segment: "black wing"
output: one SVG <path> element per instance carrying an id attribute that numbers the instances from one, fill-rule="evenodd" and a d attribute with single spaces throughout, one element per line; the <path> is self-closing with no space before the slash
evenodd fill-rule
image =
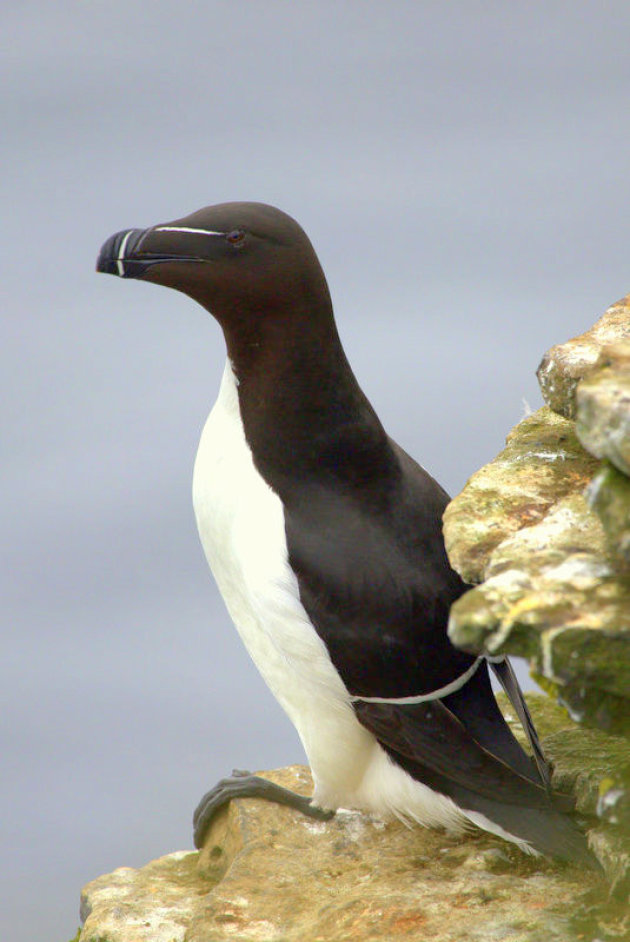
<path id="1" fill-rule="evenodd" d="M 553 803 L 545 786 L 532 780 L 532 765 L 520 772 L 497 755 L 504 748 L 493 743 L 491 750 L 484 748 L 471 734 L 470 730 L 443 701 L 406 706 L 358 702 L 354 705 L 357 717 L 375 736 L 391 758 L 414 778 L 453 800 L 462 809 L 480 814 L 509 834 L 529 844 L 537 851 L 594 869 L 598 867 L 589 850 L 584 836 L 561 806 L 561 797 Z M 482 666 L 487 679 L 487 668 Z"/>
<path id="2" fill-rule="evenodd" d="M 449 565 L 444 548 L 441 519 L 448 497 L 435 481 L 403 452 L 391 443 L 389 464 L 381 460 L 377 475 L 346 487 L 343 477 L 301 482 L 299 489 L 283 493 L 289 561 L 298 578 L 301 600 L 349 690 L 358 696 L 400 697 L 428 693 L 453 681 L 470 667 L 475 658 L 451 645 L 446 633 L 450 606 L 467 588 Z"/>
<path id="3" fill-rule="evenodd" d="M 446 634 L 450 605 L 468 588 L 448 564 L 442 537 L 442 514 L 449 498 L 436 482 L 395 444 L 391 443 L 393 461 L 386 476 L 381 465 L 373 487 L 368 476 L 364 488 L 343 488 L 343 481 L 315 482 L 296 491 L 297 500 L 285 493 L 285 519 L 290 562 L 298 578 L 301 601 L 349 691 L 357 697 L 397 698 L 428 694 L 454 681 L 473 664 L 475 658 L 453 647 Z M 462 808 L 482 814 L 505 830 L 546 853 L 592 863 L 583 837 L 571 820 L 557 810 L 547 791 L 546 764 L 515 676 L 504 668 L 511 697 L 516 700 L 542 767 L 543 775 L 517 742 L 497 706 L 484 662 L 463 688 L 440 701 L 405 706 L 355 701 L 355 712 L 360 722 L 373 733 L 389 755 L 416 779 L 450 797 Z"/>

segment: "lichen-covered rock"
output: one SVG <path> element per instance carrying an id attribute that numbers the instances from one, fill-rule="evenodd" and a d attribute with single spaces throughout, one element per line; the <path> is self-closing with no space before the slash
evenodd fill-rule
<path id="1" fill-rule="evenodd" d="M 553 785 L 560 790 L 575 793 L 577 810 L 588 816 L 596 816 L 600 823 L 589 830 L 589 843 L 605 868 L 612 892 L 616 894 L 622 906 L 630 897 L 630 742 L 624 737 L 607 734 L 597 729 L 588 729 L 574 722 L 566 712 L 539 695 L 529 694 L 527 702 L 543 743 L 545 752 L 553 765 Z M 524 744 L 522 731 L 512 719 L 510 723 L 514 732 Z M 505 714 L 510 709 L 502 695 L 500 699 Z"/>
<path id="2" fill-rule="evenodd" d="M 613 563 L 623 576 L 630 577 L 630 478 L 622 474 L 611 465 L 604 463 L 587 489 L 587 499 L 601 521 L 605 535 L 609 554 Z"/>
<path id="3" fill-rule="evenodd" d="M 122 867 L 93 881 L 84 888 L 81 898 L 81 919 L 84 924 L 80 936 L 81 942 L 183 942 L 195 904 L 204 890 L 197 871 L 198 853 L 184 851 L 170 854 L 149 863 L 139 870 L 128 867 Z"/>
<path id="4" fill-rule="evenodd" d="M 613 823 L 601 806 L 603 794 L 613 786 L 625 792 L 630 784 L 630 743 L 627 738 L 608 734 L 600 730 L 586 728 L 572 720 L 568 712 L 542 695 L 530 693 L 527 697 L 529 708 L 544 745 L 545 752 L 553 765 L 553 783 L 559 790 L 574 793 L 576 801 L 576 809 L 583 814 L 596 816 L 603 820 Z M 513 718 L 509 720 L 512 729 L 526 747 L 522 732 Z M 505 712 L 511 716 L 511 707 L 501 694 L 499 700 Z"/>
<path id="5" fill-rule="evenodd" d="M 620 577 L 607 560 L 604 535 L 599 519 L 581 494 L 575 494 L 561 499 L 540 523 L 520 530 L 496 547 L 486 567 L 487 581 L 462 596 L 452 608 L 448 633 L 455 644 L 475 652 L 495 654 L 507 652 L 529 658 L 534 670 L 555 685 L 556 692 L 577 712 L 610 730 L 630 729 L 630 635 L 630 583 Z M 573 687 L 591 694 L 576 702 Z"/>
<path id="6" fill-rule="evenodd" d="M 399 822 L 385 823 L 357 813 L 341 813 L 328 823 L 315 823 L 289 809 L 258 800 L 236 800 L 214 822 L 202 852 L 173 854 L 138 870 L 118 870 L 91 883 L 84 890 L 85 923 L 80 942 L 261 942 L 351 942 L 433 939 L 437 942 L 484 942 L 494 939 L 504 942 L 569 942 L 582 938 L 595 938 L 603 919 L 612 929 L 621 925 L 624 911 L 611 901 L 601 880 L 595 875 L 556 866 L 543 860 L 528 858 L 512 846 L 479 831 L 456 837 L 421 828 L 408 829 Z M 572 722 L 561 710 L 535 696 L 532 708 L 548 734 L 563 739 Z M 557 757 L 565 779 L 588 767 L 593 741 L 580 752 L 578 735 L 572 749 Z M 284 785 L 309 794 L 312 785 L 306 769 L 294 767 L 264 774 Z M 604 829 L 600 828 L 610 873 L 619 864 Z M 583 792 L 596 791 L 597 775 Z M 592 807 L 594 794 L 584 801 Z"/>
<path id="7" fill-rule="evenodd" d="M 578 718 L 607 730 L 630 734 L 630 479 L 595 459 L 605 455 L 623 465 L 630 450 L 630 342 L 630 295 L 609 309 L 591 331 L 549 352 L 539 373 L 546 398 L 564 417 L 546 407 L 523 421 L 511 432 L 505 449 L 488 465 L 477 472 L 447 508 L 444 518 L 445 545 L 452 565 L 468 583 L 483 583 L 460 598 L 451 610 L 449 634 L 455 644 L 478 653 L 520 655 L 529 658 L 533 670 Z M 578 427 L 568 416 L 575 412 L 576 388 L 579 405 Z"/>
<path id="8" fill-rule="evenodd" d="M 461 493 L 447 507 L 444 517 L 444 532 L 446 547 L 451 563 L 467 583 L 477 583 L 485 578 L 490 559 L 497 546 L 514 533 L 542 520 L 551 507 L 566 495 L 583 489 L 591 480 L 598 466 L 597 460 L 587 453 L 577 439 L 574 423 L 544 407 L 522 421 L 508 434 L 506 447 L 495 459 L 472 476 Z"/>
<path id="9" fill-rule="evenodd" d="M 545 402 L 556 412 L 568 418 L 574 418 L 576 411 L 576 389 L 579 382 L 600 365 L 603 348 L 624 341 L 630 341 L 630 295 L 611 306 L 592 328 L 581 335 L 567 342 L 552 347 L 544 356 L 537 372 L 539 382 Z"/>
<path id="10" fill-rule="evenodd" d="M 577 390 L 577 404 L 576 431 L 584 447 L 592 454 L 609 460 L 623 473 L 630 476 L 630 344 L 619 345 L 610 353 L 605 350 L 610 365 L 596 371 L 579 384 Z"/>

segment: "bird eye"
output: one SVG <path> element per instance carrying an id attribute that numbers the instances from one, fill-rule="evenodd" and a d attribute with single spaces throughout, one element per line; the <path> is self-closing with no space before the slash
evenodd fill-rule
<path id="1" fill-rule="evenodd" d="M 245 232 L 240 229 L 235 229 L 226 234 L 226 239 L 230 244 L 234 245 L 238 245 L 242 243 L 245 237 Z"/>

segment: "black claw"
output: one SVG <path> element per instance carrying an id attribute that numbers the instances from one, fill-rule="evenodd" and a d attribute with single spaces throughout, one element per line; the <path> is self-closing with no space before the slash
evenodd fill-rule
<path id="1" fill-rule="evenodd" d="M 220 780 L 212 789 L 203 796 L 196 809 L 193 816 L 194 842 L 197 849 L 202 847 L 210 824 L 217 811 L 234 798 L 255 797 L 285 805 L 299 811 L 309 817 L 322 821 L 329 820 L 334 816 L 335 812 L 313 806 L 309 797 L 300 795 L 270 781 L 242 770 L 233 770 L 232 777 Z"/>

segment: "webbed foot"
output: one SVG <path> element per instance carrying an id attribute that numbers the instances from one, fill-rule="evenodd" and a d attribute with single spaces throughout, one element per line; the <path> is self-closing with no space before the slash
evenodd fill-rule
<path id="1" fill-rule="evenodd" d="M 336 812 L 319 808 L 311 804 L 311 798 L 298 794 L 275 783 L 242 770 L 233 770 L 232 776 L 221 780 L 208 792 L 203 796 L 193 815 L 194 841 L 196 849 L 201 848 L 213 817 L 218 810 L 234 798 L 254 797 L 271 801 L 294 808 L 309 817 L 322 821 L 330 820 Z"/>

